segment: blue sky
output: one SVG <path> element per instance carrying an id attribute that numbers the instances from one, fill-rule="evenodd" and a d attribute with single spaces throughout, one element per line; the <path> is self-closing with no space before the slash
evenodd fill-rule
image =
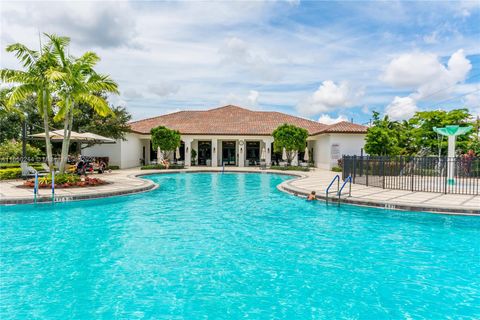
<path id="1" fill-rule="evenodd" d="M 125 105 L 136 119 L 187 109 L 203 109 L 229 104 L 235 104 L 259 110 L 275 110 L 326 122 L 342 119 L 352 119 L 358 123 L 368 123 L 373 109 L 396 119 L 405 119 L 416 111 L 443 108 L 468 107 L 474 115 L 480 113 L 480 1 L 435 2 L 393 1 L 375 2 L 353 1 L 331 2 L 324 1 L 162 2 L 94 2 L 4 2 L 0 3 L 1 30 L 0 35 L 1 47 L 13 42 L 21 42 L 33 47 L 38 47 L 38 31 L 69 35 L 72 39 L 71 54 L 78 55 L 87 50 L 94 50 L 103 58 L 98 69 L 111 75 L 120 85 L 121 95 L 109 98 L 113 103 Z M 15 58 L 1 51 L 1 67 L 18 67 Z"/>

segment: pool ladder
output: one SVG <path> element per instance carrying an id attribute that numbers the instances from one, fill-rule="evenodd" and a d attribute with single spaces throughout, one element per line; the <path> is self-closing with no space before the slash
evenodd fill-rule
<path id="1" fill-rule="evenodd" d="M 341 188 L 340 185 L 340 176 L 336 175 L 332 180 L 328 186 L 326 190 L 326 201 L 328 204 L 330 189 L 335 182 L 336 180 L 337 184 L 337 191 L 336 193 L 338 197 L 338 203 L 342 202 L 341 201 L 341 195 L 343 190 L 347 183 L 349 183 L 349 198 L 351 195 L 351 190 L 352 178 L 350 174 L 343 182 Z"/>

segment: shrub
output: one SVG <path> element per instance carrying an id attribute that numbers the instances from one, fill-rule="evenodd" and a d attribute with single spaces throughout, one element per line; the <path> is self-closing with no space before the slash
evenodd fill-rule
<path id="1" fill-rule="evenodd" d="M 22 157 L 22 142 L 13 140 L 3 142 L 0 146 L 0 158 L 11 158 Z M 29 157 L 37 157 L 41 155 L 41 150 L 37 148 L 32 146 L 27 143 L 26 148 L 26 156 Z"/>
<path id="2" fill-rule="evenodd" d="M 334 166 L 336 167 L 332 167 L 331 170 L 331 171 L 336 172 L 342 172 L 342 168 L 340 167 Z"/>
<path id="3" fill-rule="evenodd" d="M 21 167 L 21 164 L 19 162 L 15 162 L 13 163 L 0 163 L 0 169 L 19 168 Z M 39 170 L 43 170 L 42 163 L 28 163 L 28 165 L 32 167 L 38 171 Z"/>
<path id="4" fill-rule="evenodd" d="M 20 178 L 22 172 L 20 168 L 11 168 L 7 169 L 1 169 L 0 172 L 0 180 L 15 179 Z"/>
<path id="5" fill-rule="evenodd" d="M 119 166 L 109 165 L 107 168 L 107 170 L 118 170 L 121 168 Z"/>
<path id="6" fill-rule="evenodd" d="M 141 167 L 141 170 L 160 169 L 166 169 L 165 165 L 157 164 L 155 165 L 146 165 Z M 183 169 L 184 167 L 183 165 L 171 164 L 169 167 L 169 169 Z"/>
<path id="7" fill-rule="evenodd" d="M 308 167 L 294 166 L 286 166 L 288 167 L 280 166 L 272 166 L 269 168 L 275 170 L 292 171 L 309 171 L 309 169 Z"/>

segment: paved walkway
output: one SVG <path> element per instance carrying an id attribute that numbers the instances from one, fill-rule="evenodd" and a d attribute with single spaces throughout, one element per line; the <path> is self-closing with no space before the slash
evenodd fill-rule
<path id="1" fill-rule="evenodd" d="M 383 189 L 352 184 L 352 196 L 348 198 L 348 187 L 345 188 L 342 202 L 393 209 L 399 209 L 417 211 L 426 211 L 448 213 L 473 214 L 480 214 L 480 196 L 443 194 L 439 193 L 415 192 Z M 156 184 L 149 180 L 139 178 L 137 175 L 153 173 L 170 173 L 178 171 L 190 172 L 203 171 L 222 171 L 221 167 L 214 168 L 206 167 L 194 167 L 186 170 L 146 170 L 132 169 L 115 171 L 98 176 L 111 183 L 103 186 L 79 188 L 61 189 L 56 189 L 56 201 L 68 201 L 78 199 L 86 199 L 142 192 L 157 188 Z M 286 181 L 277 187 L 281 190 L 302 196 L 309 194 L 312 190 L 316 191 L 318 198 L 325 199 L 325 189 L 336 173 L 329 171 L 317 169 L 307 172 L 280 171 L 272 170 L 261 171 L 257 168 L 228 168 L 229 171 L 245 172 L 249 171 L 293 174 L 300 177 Z M 24 182 L 21 180 L 0 181 L 0 204 L 33 203 L 33 189 L 17 188 Z M 51 201 L 51 189 L 40 189 L 38 201 Z M 330 197 L 330 201 L 338 201 L 334 191 Z M 336 185 L 330 190 L 336 191 Z"/>

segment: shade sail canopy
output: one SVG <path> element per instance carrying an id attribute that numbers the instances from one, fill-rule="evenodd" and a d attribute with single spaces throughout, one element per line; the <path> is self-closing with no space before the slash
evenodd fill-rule
<path id="1" fill-rule="evenodd" d="M 282 156 L 282 160 L 285 161 L 287 160 L 286 148 L 283 148 Z"/>
<path id="2" fill-rule="evenodd" d="M 87 143 L 92 142 L 100 144 L 103 143 L 115 143 L 117 142 L 113 139 L 105 137 L 92 133 L 79 133 L 71 130 L 70 141 L 73 142 L 83 142 Z M 64 137 L 64 130 L 55 130 L 49 132 L 49 136 L 51 141 L 63 141 Z M 31 138 L 37 140 L 42 140 L 46 138 L 46 133 L 45 132 L 41 133 L 35 134 L 30 135 Z"/>
<path id="3" fill-rule="evenodd" d="M 441 128 L 434 127 L 433 130 L 437 133 L 446 136 L 455 136 L 462 135 L 468 132 L 472 129 L 472 126 L 462 127 L 461 127 L 457 125 L 451 125 Z"/>

